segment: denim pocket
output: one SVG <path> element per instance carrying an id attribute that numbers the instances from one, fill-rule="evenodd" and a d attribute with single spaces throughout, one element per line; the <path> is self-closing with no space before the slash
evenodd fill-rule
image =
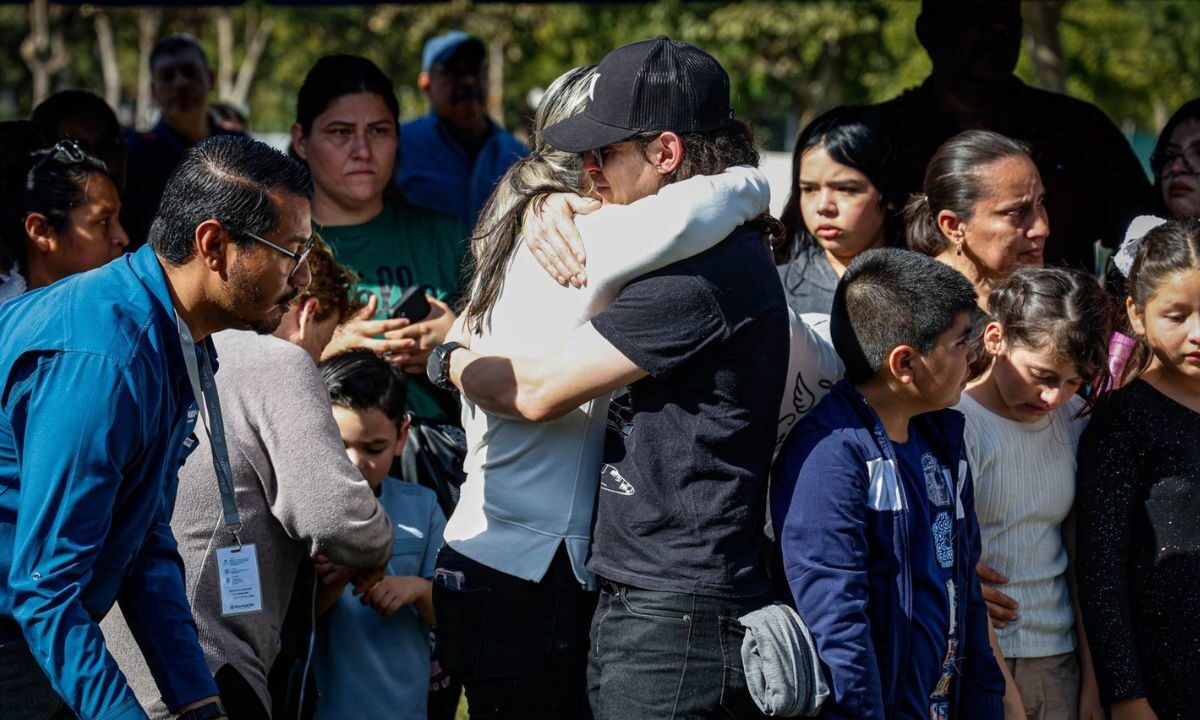
<path id="1" fill-rule="evenodd" d="M 686 623 L 690 622 L 692 618 L 690 608 L 682 608 L 667 601 L 690 596 L 673 593 L 661 593 L 653 591 L 634 589 L 620 585 L 617 595 L 627 612 L 635 617 L 674 620 Z"/>
<path id="2" fill-rule="evenodd" d="M 718 630 L 722 659 L 722 676 L 720 694 L 720 707 L 731 718 L 755 718 L 762 717 L 761 711 L 757 706 L 750 694 L 745 675 L 741 652 L 745 629 L 737 618 L 718 616 Z"/>

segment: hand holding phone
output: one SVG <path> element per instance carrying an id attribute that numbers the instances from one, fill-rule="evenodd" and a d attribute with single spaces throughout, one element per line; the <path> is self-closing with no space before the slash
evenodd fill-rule
<path id="1" fill-rule="evenodd" d="M 393 319 L 405 318 L 414 323 L 422 322 L 430 313 L 432 309 L 425 295 L 426 286 L 422 285 L 410 287 L 403 295 L 398 303 L 391 311 L 389 317 Z"/>

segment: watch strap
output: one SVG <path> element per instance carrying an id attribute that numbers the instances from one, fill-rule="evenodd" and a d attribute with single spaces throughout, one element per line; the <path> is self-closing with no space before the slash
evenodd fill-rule
<path id="1" fill-rule="evenodd" d="M 215 720 L 216 718 L 225 717 L 228 713 L 220 700 L 214 700 L 191 709 L 179 715 L 177 720 Z"/>

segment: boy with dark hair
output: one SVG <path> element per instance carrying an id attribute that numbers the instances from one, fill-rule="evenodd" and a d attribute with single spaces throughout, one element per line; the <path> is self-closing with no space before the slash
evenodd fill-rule
<path id="1" fill-rule="evenodd" d="M 980 553 L 979 529 L 973 506 L 973 489 L 963 445 L 963 417 L 949 408 L 957 402 L 975 355 L 968 341 L 975 293 L 969 282 L 954 269 L 905 249 L 868 250 L 851 263 L 837 287 L 831 321 L 833 343 L 846 366 L 845 378 L 797 425 L 781 451 L 776 485 L 772 488 L 772 515 L 778 528 L 786 576 L 799 613 L 812 632 L 833 693 L 824 718 L 952 719 L 1000 719 L 1004 682 L 988 643 L 987 614 L 974 568 Z"/>
<path id="2" fill-rule="evenodd" d="M 372 585 L 359 582 L 355 588 L 347 588 L 318 622 L 314 664 L 320 696 L 316 718 L 425 720 L 430 673 L 430 628 L 435 626 L 431 582 L 446 520 L 432 490 L 387 476 L 393 460 L 401 454 L 409 427 L 404 410 L 406 396 L 404 375 L 370 351 L 351 351 L 328 359 L 321 368 L 347 453 L 363 475 L 394 523 L 395 547 L 384 576 Z M 318 563 L 318 573 L 330 568 L 327 563 Z"/>

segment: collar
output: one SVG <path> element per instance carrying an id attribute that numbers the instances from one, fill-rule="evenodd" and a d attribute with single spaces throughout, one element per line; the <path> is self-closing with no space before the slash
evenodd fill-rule
<path id="1" fill-rule="evenodd" d="M 445 140 L 457 148 L 463 149 L 462 143 L 458 140 L 456 135 L 452 128 L 431 109 L 428 115 L 437 131 Z M 480 148 L 484 147 L 495 137 L 501 128 L 489 115 L 486 119 L 488 126 L 487 134 L 480 140 L 479 145 Z"/>
<path id="2" fill-rule="evenodd" d="M 961 413 L 952 409 L 943 409 L 914 416 L 909 423 L 917 427 L 932 451 L 955 469 L 962 455 L 965 418 Z M 895 459 L 895 450 L 878 415 L 868 401 L 848 380 L 842 379 L 835 384 L 830 392 L 838 396 L 851 407 L 871 434 L 883 458 Z"/>
<path id="3" fill-rule="evenodd" d="M 177 333 L 176 314 L 161 261 L 151 246 L 146 245 L 129 256 L 128 262 L 134 273 L 152 298 L 156 316 L 165 326 L 170 328 L 172 335 Z M 182 351 L 178 342 L 166 342 L 167 351 L 176 363 L 183 363 Z M 213 371 L 217 370 L 217 354 L 211 335 L 203 343 L 212 363 Z"/>

